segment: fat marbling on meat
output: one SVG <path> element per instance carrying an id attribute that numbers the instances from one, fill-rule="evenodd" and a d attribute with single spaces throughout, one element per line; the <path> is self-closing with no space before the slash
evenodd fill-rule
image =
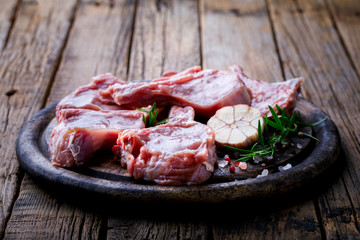
<path id="1" fill-rule="evenodd" d="M 121 106 L 130 106 L 141 107 L 150 105 L 155 102 L 160 106 L 178 105 L 179 106 L 190 106 L 194 108 L 197 115 L 204 117 L 211 117 L 219 109 L 225 106 L 239 104 L 250 104 L 250 96 L 248 90 L 238 75 L 234 72 L 214 70 L 203 70 L 198 65 L 178 73 L 169 74 L 149 82 L 142 82 L 125 84 L 114 84 L 103 90 L 99 90 L 102 101 L 107 103 L 114 102 Z"/>
<path id="2" fill-rule="evenodd" d="M 305 80 L 302 78 L 296 78 L 292 79 L 282 82 L 270 83 L 258 80 L 251 79 L 245 75 L 242 68 L 237 65 L 233 65 L 228 69 L 233 72 L 238 74 L 247 87 L 251 92 L 251 107 L 257 108 L 261 112 L 262 116 L 266 115 L 271 116 L 271 113 L 268 106 L 271 106 L 277 113 L 276 104 L 281 108 L 286 108 L 287 113 L 291 113 L 295 107 L 298 99 L 298 96 L 301 90 L 301 86 Z"/>
<path id="3" fill-rule="evenodd" d="M 127 167 L 128 173 L 136 179 L 143 179 L 155 182 L 160 185 L 188 185 L 199 184 L 210 178 L 214 169 L 214 164 L 216 160 L 214 131 L 206 125 L 193 121 L 194 112 L 191 107 L 182 108 L 176 107 L 170 111 L 170 116 L 174 116 L 168 123 L 149 128 L 139 129 L 125 130 L 119 133 L 117 144 L 113 149 L 114 154 L 119 158 L 123 167 Z"/>
<path id="4" fill-rule="evenodd" d="M 193 121 L 195 116 L 195 112 L 193 108 L 189 106 L 186 107 L 172 106 L 169 112 L 168 117 L 168 122 L 179 121 Z"/>
<path id="5" fill-rule="evenodd" d="M 80 166 L 88 162 L 94 152 L 104 149 L 111 149 L 116 143 L 118 134 L 121 130 L 133 128 L 145 128 L 142 118 L 143 112 L 136 110 L 97 111 L 84 109 L 64 109 L 59 112 L 59 123 L 54 129 L 50 138 L 49 147 L 49 151 L 51 155 L 52 165 L 60 167 L 65 167 Z"/>
<path id="6" fill-rule="evenodd" d="M 91 83 L 87 85 L 79 87 L 73 92 L 67 96 L 62 99 L 57 105 L 56 110 L 56 115 L 58 119 L 59 117 L 60 110 L 65 109 L 88 109 L 100 111 L 101 110 L 119 110 L 123 108 L 116 104 L 112 102 L 105 103 L 100 100 L 99 95 L 99 89 L 105 89 L 111 85 L 116 84 L 122 85 L 127 83 L 120 80 L 108 73 L 109 74 L 103 74 L 93 77 Z"/>

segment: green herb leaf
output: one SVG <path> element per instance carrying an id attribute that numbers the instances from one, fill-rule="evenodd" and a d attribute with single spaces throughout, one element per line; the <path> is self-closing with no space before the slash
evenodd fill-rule
<path id="1" fill-rule="evenodd" d="M 156 123 L 157 118 L 159 111 L 160 110 L 156 108 L 156 103 L 154 103 L 151 109 L 137 108 L 137 110 L 144 112 L 148 114 L 148 118 L 147 119 L 145 115 L 143 115 L 142 119 L 144 123 L 146 128 L 151 127 L 162 124 L 166 123 L 170 118 L 165 119 Z"/>
<path id="2" fill-rule="evenodd" d="M 268 106 L 269 109 L 271 113 L 273 118 L 275 121 L 277 125 L 277 129 L 282 131 L 284 128 L 279 118 L 274 109 L 270 106 Z"/>
<path id="3" fill-rule="evenodd" d="M 241 149 L 234 147 L 226 145 L 225 144 L 225 148 L 226 148 L 233 151 L 241 152 L 246 153 L 250 153 L 251 151 L 250 150 L 242 149 Z"/>
<path id="4" fill-rule="evenodd" d="M 267 122 L 267 123 L 269 126 L 274 128 L 277 129 L 277 124 L 274 122 L 268 119 Z"/>
<path id="5" fill-rule="evenodd" d="M 173 118 L 174 117 L 170 117 L 170 118 L 163 119 L 163 120 L 156 123 L 156 125 L 159 125 L 167 123 L 169 120 Z"/>
<path id="6" fill-rule="evenodd" d="M 320 142 L 320 140 L 313 136 L 306 133 L 303 133 L 302 131 L 301 135 L 305 136 L 314 140 L 318 142 Z"/>
<path id="7" fill-rule="evenodd" d="M 276 104 L 276 108 L 280 114 L 281 116 L 283 113 L 283 109 L 282 109 L 277 105 Z"/>
<path id="8" fill-rule="evenodd" d="M 258 124 L 258 134 L 260 143 L 263 148 L 265 148 L 264 140 L 262 134 L 261 122 L 259 119 Z"/>
<path id="9" fill-rule="evenodd" d="M 324 122 L 328 119 L 326 116 L 325 118 L 315 123 L 311 124 L 301 122 L 297 121 L 295 122 L 298 124 L 303 126 L 314 127 L 319 125 Z"/>
<path id="10" fill-rule="evenodd" d="M 286 108 L 281 109 L 277 104 L 276 108 L 279 113 L 279 116 L 272 107 L 268 106 L 270 111 L 272 115 L 273 121 L 268 118 L 267 114 L 263 117 L 264 121 L 264 131 L 262 134 L 260 120 L 258 123 L 258 131 L 259 141 L 252 146 L 250 150 L 246 149 L 241 149 L 229 146 L 225 146 L 227 149 L 241 153 L 239 154 L 240 158 L 234 161 L 248 161 L 252 159 L 256 156 L 264 157 L 273 157 L 278 144 L 286 145 L 289 143 L 284 139 L 290 134 L 296 134 L 307 137 L 319 142 L 317 138 L 306 133 L 298 132 L 298 125 L 313 127 L 318 125 L 328 119 L 326 118 L 316 123 L 310 124 L 300 122 L 301 116 L 300 112 L 296 111 L 289 117 L 286 113 Z M 269 133 L 268 126 L 276 130 L 273 134 L 270 139 Z"/>
<path id="11" fill-rule="evenodd" d="M 140 108 L 135 108 L 138 110 L 149 114 L 151 111 L 152 110 Z"/>

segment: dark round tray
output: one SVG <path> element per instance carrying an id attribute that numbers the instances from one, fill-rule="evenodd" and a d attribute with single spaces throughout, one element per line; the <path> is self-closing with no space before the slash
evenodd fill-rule
<path id="1" fill-rule="evenodd" d="M 281 163 L 261 168 L 254 166 L 252 171 L 241 171 L 237 174 L 225 174 L 218 169 L 209 181 L 197 186 L 160 186 L 141 181 L 136 181 L 127 175 L 126 171 L 114 162 L 108 162 L 82 168 L 59 168 L 51 165 L 47 148 L 48 137 L 53 127 L 56 103 L 42 110 L 30 119 L 23 127 L 17 140 L 16 151 L 21 166 L 32 176 L 43 181 L 73 190 L 80 190 L 92 194 L 123 200 L 175 201 L 188 202 L 215 202 L 273 196 L 291 191 L 310 183 L 317 177 L 321 175 L 335 163 L 340 151 L 340 138 L 336 127 L 333 122 L 329 119 L 311 130 L 313 135 L 319 139 L 320 143 L 313 143 L 312 147 L 303 148 L 297 156 L 302 158 L 297 159 L 292 168 L 284 171 L 277 171 L 273 169 Z M 298 103 L 296 110 L 300 111 L 304 122 L 312 123 L 319 121 L 327 116 L 324 112 L 317 108 L 307 101 L 302 99 Z M 260 178 L 255 177 L 264 168 L 269 168 L 270 174 Z M 311 145 L 306 141 L 305 145 Z M 291 161 L 292 157 L 286 160 Z"/>

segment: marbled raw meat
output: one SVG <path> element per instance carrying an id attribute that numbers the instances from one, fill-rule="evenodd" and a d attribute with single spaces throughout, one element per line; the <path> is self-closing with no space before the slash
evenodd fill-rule
<path id="1" fill-rule="evenodd" d="M 110 86 L 105 90 L 100 90 L 100 97 L 105 103 L 114 102 L 121 106 L 132 106 L 139 107 L 151 105 L 156 102 L 158 106 L 167 106 L 171 105 L 186 106 L 190 106 L 194 108 L 197 115 L 204 117 L 210 117 L 219 109 L 225 106 L 239 104 L 250 104 L 250 96 L 248 90 L 238 75 L 232 72 L 213 70 L 201 70 L 201 67 L 196 66 L 185 70 L 177 74 L 173 73 L 164 76 L 149 82 L 130 83 L 125 85 L 121 84 L 114 84 Z"/>
<path id="2" fill-rule="evenodd" d="M 97 150 L 110 149 L 116 144 L 118 134 L 121 130 L 135 128 L 145 128 L 142 118 L 144 113 L 137 110 L 98 111 L 83 109 L 64 109 L 59 112 L 59 123 L 54 129 L 51 136 L 49 144 L 49 151 L 51 155 L 52 165 L 60 167 L 65 167 L 80 166 L 86 163 Z"/>
<path id="3" fill-rule="evenodd" d="M 58 119 L 60 110 L 65 109 L 88 109 L 100 111 L 101 110 L 119 110 L 123 108 L 116 104 L 111 102 L 107 103 L 100 101 L 99 94 L 99 89 L 105 89 L 111 85 L 116 83 L 122 85 L 127 83 L 118 79 L 110 74 L 103 74 L 92 78 L 92 82 L 89 84 L 78 88 L 73 92 L 69 95 L 63 98 L 58 104 L 56 108 L 56 115 Z"/>
<path id="4" fill-rule="evenodd" d="M 229 69 L 233 72 L 238 74 L 247 87 L 247 88 L 251 90 L 251 107 L 257 108 L 262 114 L 262 117 L 266 115 L 271 116 L 271 113 L 268 106 L 271 106 L 277 113 L 276 105 L 282 108 L 286 108 L 287 113 L 291 113 L 295 107 L 298 99 L 298 96 L 301 90 L 301 84 L 303 84 L 304 80 L 303 78 L 298 78 L 292 79 L 282 82 L 270 83 L 258 80 L 254 80 L 247 77 L 244 73 L 241 67 L 237 65 L 233 65 Z"/>
<path id="5" fill-rule="evenodd" d="M 168 123 L 149 128 L 133 130 L 125 130 L 119 133 L 117 144 L 113 149 L 114 154 L 120 159 L 122 166 L 126 167 L 130 175 L 137 179 L 143 179 L 155 182 L 160 185 L 188 185 L 199 184 L 210 178 L 214 169 L 214 164 L 216 160 L 214 131 L 208 126 L 192 120 L 193 115 L 189 114 L 192 111 L 187 108 L 182 112 L 180 108 L 173 110 L 172 114 L 177 114 Z"/>
<path id="6" fill-rule="evenodd" d="M 195 112 L 193 108 L 189 106 L 186 107 L 172 106 L 169 112 L 168 117 L 169 118 L 168 122 L 179 121 L 193 121 L 195 116 Z"/>

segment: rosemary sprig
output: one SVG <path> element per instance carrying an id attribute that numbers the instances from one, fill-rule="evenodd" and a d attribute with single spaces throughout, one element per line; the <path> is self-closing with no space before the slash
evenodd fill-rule
<path id="1" fill-rule="evenodd" d="M 167 118 L 160 121 L 156 123 L 157 118 L 159 111 L 160 110 L 156 108 L 156 102 L 155 102 L 150 110 L 149 109 L 141 108 L 137 108 L 137 110 L 147 113 L 149 115 L 147 119 L 144 113 L 142 119 L 144 123 L 146 128 L 151 127 L 158 125 L 167 123 L 168 120 L 172 118 Z"/>
<path id="2" fill-rule="evenodd" d="M 258 124 L 258 131 L 259 141 L 262 147 L 265 148 L 264 140 L 262 134 L 262 132 L 261 123 L 259 119 Z"/>
<path id="3" fill-rule="evenodd" d="M 289 144 L 283 140 L 291 133 L 296 135 L 308 137 L 314 140 L 319 142 L 319 140 L 313 136 L 302 132 L 298 131 L 298 125 L 313 127 L 318 125 L 327 120 L 327 118 L 322 119 L 322 120 L 312 124 L 304 123 L 300 121 L 301 116 L 299 112 L 295 111 L 290 117 L 286 114 L 285 108 L 281 108 L 276 104 L 276 108 L 279 113 L 280 114 L 276 114 L 275 110 L 270 106 L 268 106 L 270 111 L 272 115 L 272 120 L 270 120 L 266 114 L 264 118 L 264 131 L 262 134 L 260 119 L 258 125 L 258 131 L 259 141 L 253 145 L 250 150 L 242 149 L 237 148 L 229 146 L 225 146 L 227 149 L 241 153 L 239 154 L 240 158 L 234 161 L 247 161 L 252 159 L 258 161 L 263 159 L 263 157 L 272 158 L 274 154 L 276 148 L 278 144 L 285 145 Z M 268 126 L 275 130 L 275 131 L 270 139 L 269 135 Z"/>

